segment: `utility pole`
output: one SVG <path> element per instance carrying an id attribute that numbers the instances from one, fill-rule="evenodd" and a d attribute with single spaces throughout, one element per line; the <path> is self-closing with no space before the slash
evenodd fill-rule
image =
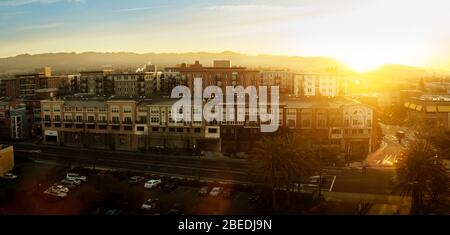
<path id="1" fill-rule="evenodd" d="M 320 200 L 321 195 L 321 191 L 322 187 L 321 188 L 322 182 L 322 164 L 321 159 L 322 159 L 321 155 L 322 151 L 322 146 L 319 146 L 319 193 L 318 195 Z"/>

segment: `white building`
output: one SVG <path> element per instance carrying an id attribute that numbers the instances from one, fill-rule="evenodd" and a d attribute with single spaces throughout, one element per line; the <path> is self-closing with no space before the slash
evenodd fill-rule
<path id="1" fill-rule="evenodd" d="M 294 95 L 298 97 L 301 96 L 308 96 L 306 97 L 318 96 L 335 97 L 340 95 L 345 92 L 345 84 L 346 76 L 340 74 L 318 73 L 303 73 L 299 74 L 295 74 L 294 79 Z"/>

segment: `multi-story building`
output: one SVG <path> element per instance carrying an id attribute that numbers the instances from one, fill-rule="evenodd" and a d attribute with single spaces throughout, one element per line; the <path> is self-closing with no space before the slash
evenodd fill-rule
<path id="1" fill-rule="evenodd" d="M 177 71 L 171 71 L 168 67 L 167 70 L 162 72 L 159 79 L 159 84 L 158 91 L 166 93 L 170 93 L 174 87 L 179 86 L 187 86 L 187 81 L 185 76 L 181 75 L 181 73 Z"/>
<path id="2" fill-rule="evenodd" d="M 283 70 L 279 69 L 281 70 L 265 70 L 261 71 L 261 78 L 260 85 L 267 86 L 278 86 L 279 88 L 280 93 L 285 94 L 292 94 L 293 92 L 294 83 L 293 78 L 293 73 L 288 70 Z"/>
<path id="3" fill-rule="evenodd" d="M 10 78 L 3 78 L 0 82 L 0 97 L 17 97 L 20 95 L 19 82 L 16 78 L 12 77 L 8 77 Z"/>
<path id="4" fill-rule="evenodd" d="M 192 92 L 193 90 L 193 84 L 194 78 L 202 78 L 203 83 L 203 87 L 213 85 L 221 87 L 224 92 L 227 85 L 228 86 L 235 86 L 240 85 L 244 87 L 252 85 L 258 87 L 260 78 L 259 77 L 259 70 L 254 70 L 248 69 L 245 67 L 237 67 L 233 66 L 223 67 L 205 67 L 197 61 L 193 64 L 187 64 L 183 63 L 174 67 L 166 68 L 166 71 L 175 71 L 180 73 L 182 77 L 185 77 L 187 85 Z M 223 66 L 229 64 L 222 61 L 223 62 L 218 63 L 214 63 L 218 66 Z"/>
<path id="5" fill-rule="evenodd" d="M 33 115 L 27 108 L 25 102 L 21 99 L 4 98 L 0 100 L 0 139 L 15 140 L 22 140 L 30 138 L 32 133 L 31 127 Z"/>
<path id="6" fill-rule="evenodd" d="M 26 105 L 23 102 L 15 107 L 10 109 L 9 113 L 10 117 L 10 130 L 11 128 L 10 134 L 11 134 L 10 138 L 13 140 L 23 140 L 27 139 L 31 137 L 31 130 L 32 114 L 28 112 Z"/>
<path id="7" fill-rule="evenodd" d="M 143 73 L 121 73 L 117 74 L 115 73 L 107 75 L 106 78 L 114 82 L 114 94 L 118 96 L 129 97 L 134 97 L 149 96 L 158 91 L 160 86 L 160 80 L 161 72 L 147 72 Z"/>
<path id="8" fill-rule="evenodd" d="M 21 103 L 21 100 L 9 98 L 10 97 L 8 97 L 0 98 L 0 139 L 11 139 L 11 117 L 10 110 L 14 109 L 17 105 Z"/>
<path id="9" fill-rule="evenodd" d="M 78 92 L 91 94 L 104 95 L 109 95 L 114 94 L 114 82 L 110 76 L 108 79 L 106 75 L 113 72 L 110 70 L 103 70 L 99 71 L 86 71 L 80 72 L 80 76 L 79 87 Z"/>
<path id="10" fill-rule="evenodd" d="M 287 131 L 306 138 L 323 147 L 329 155 L 334 154 L 344 160 L 350 161 L 357 160 L 363 160 L 367 154 L 375 149 L 375 145 L 376 137 L 373 131 L 375 116 L 374 111 L 368 106 L 341 98 L 330 99 L 310 98 L 297 98 L 295 99 L 286 99 L 280 101 L 279 117 L 279 130 Z M 221 135 L 222 151 L 234 153 L 239 152 L 246 152 L 250 151 L 258 140 L 263 136 L 268 135 L 268 133 L 260 133 L 260 121 L 252 122 L 248 121 L 248 110 L 246 110 L 246 121 L 242 122 L 221 122 Z"/>
<path id="11" fill-rule="evenodd" d="M 438 128 L 446 130 L 450 130 L 450 96 L 438 95 L 423 95 L 419 97 L 412 97 L 405 99 L 404 106 L 407 110 L 407 118 L 408 122 L 414 126 L 420 126 L 432 129 L 434 128 Z"/>
<path id="12" fill-rule="evenodd" d="M 294 75 L 294 95 L 297 97 L 301 96 L 305 96 L 309 97 L 318 96 L 335 97 L 346 93 L 346 83 L 347 75 L 335 73 L 298 73 Z"/>
<path id="13" fill-rule="evenodd" d="M 95 97 L 86 98 L 80 97 L 72 97 L 67 99 L 41 101 L 44 143 L 49 143 L 100 148 L 131 150 L 170 149 L 209 149 L 220 150 L 220 131 L 218 126 L 209 126 L 202 122 L 198 123 L 190 122 L 175 122 L 171 117 L 171 108 L 176 99 L 160 97 L 141 99 L 127 99 Z"/>

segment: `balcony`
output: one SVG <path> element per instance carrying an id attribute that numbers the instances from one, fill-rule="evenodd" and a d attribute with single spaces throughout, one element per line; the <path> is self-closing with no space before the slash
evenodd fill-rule
<path id="1" fill-rule="evenodd" d="M 123 121 L 122 124 L 125 126 L 129 126 L 133 125 L 133 122 L 129 120 L 125 120 L 127 121 Z"/>
<path id="2" fill-rule="evenodd" d="M 110 121 L 110 125 L 112 125 L 116 126 L 120 125 L 120 122 L 118 121 Z"/>
<path id="3" fill-rule="evenodd" d="M 106 125 L 107 124 L 107 120 L 105 119 L 103 120 L 99 120 L 98 119 L 97 124 L 102 125 Z"/>

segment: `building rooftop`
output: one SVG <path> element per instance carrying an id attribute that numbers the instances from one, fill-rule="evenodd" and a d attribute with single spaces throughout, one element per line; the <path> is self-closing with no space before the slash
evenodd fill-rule
<path id="1" fill-rule="evenodd" d="M 450 102 L 450 95 L 423 95 L 419 97 L 414 97 L 410 98 L 411 100 L 426 101 L 444 102 Z"/>

